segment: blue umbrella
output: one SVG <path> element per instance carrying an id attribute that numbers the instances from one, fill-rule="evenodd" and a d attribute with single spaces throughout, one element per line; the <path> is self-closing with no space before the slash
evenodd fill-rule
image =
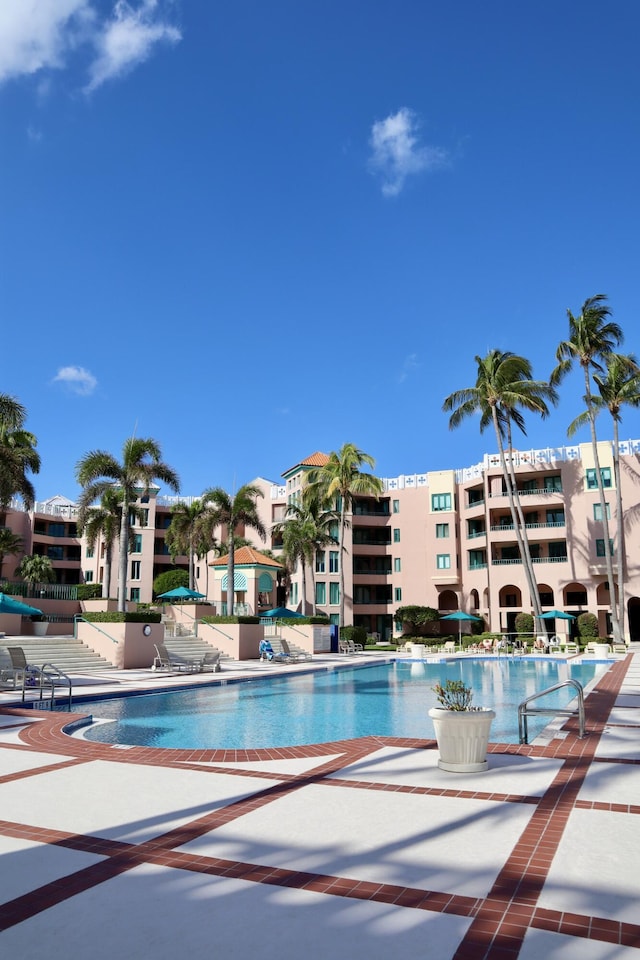
<path id="1" fill-rule="evenodd" d="M 455 611 L 455 612 L 444 616 L 439 619 L 444 620 L 459 621 L 459 644 L 461 644 L 462 624 L 463 621 L 474 621 L 479 622 L 481 618 L 468 614 L 462 611 Z"/>
<path id="2" fill-rule="evenodd" d="M 6 594 L 0 592 L 0 613 L 17 614 L 23 616 L 43 615 L 41 610 L 21 602 Z"/>
<path id="3" fill-rule="evenodd" d="M 160 599 L 176 599 L 180 600 L 204 598 L 205 595 L 184 586 L 180 586 L 157 596 Z"/>
<path id="4" fill-rule="evenodd" d="M 575 616 L 571 614 L 561 611 L 553 609 L 555 610 L 548 611 L 540 615 L 540 619 L 557 619 L 574 620 Z"/>
<path id="5" fill-rule="evenodd" d="M 259 616 L 262 618 L 276 619 L 297 618 L 305 617 L 303 616 L 305 615 L 288 609 L 284 607 L 278 607 L 270 610 L 260 612 Z"/>

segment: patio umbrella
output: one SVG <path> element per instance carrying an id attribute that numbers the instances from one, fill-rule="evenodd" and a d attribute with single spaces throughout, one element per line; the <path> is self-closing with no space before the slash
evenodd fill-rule
<path id="1" fill-rule="evenodd" d="M 0 613 L 18 614 L 22 616 L 42 615 L 42 611 L 29 605 L 17 600 L 10 596 L 0 592 Z"/>
<path id="2" fill-rule="evenodd" d="M 182 586 L 180 586 L 157 596 L 160 599 L 173 599 L 180 600 L 204 598 L 205 595 L 189 588 Z"/>
<path id="3" fill-rule="evenodd" d="M 544 613 L 540 615 L 540 619 L 557 619 L 574 620 L 575 616 L 571 614 L 561 611 L 557 610 L 552 610 Z"/>
<path id="4" fill-rule="evenodd" d="M 300 618 L 305 615 L 288 609 L 284 607 L 278 607 L 266 611 L 260 612 L 259 616 L 262 618 L 277 619 L 296 618 Z"/>
<path id="5" fill-rule="evenodd" d="M 461 644 L 462 624 L 463 621 L 474 621 L 479 622 L 481 618 L 468 614 L 462 611 L 455 611 L 455 612 L 444 616 L 439 619 L 443 620 L 458 621 L 459 629 L 459 644 Z"/>

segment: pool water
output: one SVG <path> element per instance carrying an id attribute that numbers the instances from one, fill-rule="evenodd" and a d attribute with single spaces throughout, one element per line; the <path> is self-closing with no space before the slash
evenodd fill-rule
<path id="1" fill-rule="evenodd" d="M 303 745 L 375 735 L 390 737 L 431 738 L 435 734 L 427 711 L 438 703 L 431 687 L 448 679 L 461 679 L 474 689 L 474 705 L 490 707 L 496 711 L 490 740 L 511 743 L 518 743 L 517 707 L 523 699 L 565 679 L 575 679 L 585 685 L 608 667 L 603 663 L 576 664 L 547 659 L 467 658 L 438 663 L 402 661 L 387 664 L 317 672 L 287 677 L 282 676 L 179 691 L 83 702 L 80 706 L 95 718 L 115 721 L 88 727 L 83 733 L 88 739 L 108 743 L 191 749 L 247 749 Z M 543 706 L 565 706 L 575 693 L 570 687 L 546 696 Z M 550 718 L 529 718 L 529 743 L 541 731 Z"/>

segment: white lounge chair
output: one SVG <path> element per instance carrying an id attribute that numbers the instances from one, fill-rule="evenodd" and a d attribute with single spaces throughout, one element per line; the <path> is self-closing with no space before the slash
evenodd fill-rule
<path id="1" fill-rule="evenodd" d="M 155 644 L 156 654 L 151 669 L 154 670 L 166 670 L 170 672 L 186 672 L 191 673 L 200 672 L 202 660 L 186 660 L 170 653 L 163 642 Z"/>

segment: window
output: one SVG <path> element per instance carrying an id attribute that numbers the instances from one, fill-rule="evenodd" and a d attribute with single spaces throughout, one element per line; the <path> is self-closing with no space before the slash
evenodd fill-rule
<path id="1" fill-rule="evenodd" d="M 65 537 L 65 523 L 51 522 L 49 525 L 48 535 L 54 537 Z"/>
<path id="2" fill-rule="evenodd" d="M 339 551 L 329 551 L 329 573 L 339 573 Z"/>
<path id="3" fill-rule="evenodd" d="M 401 602 L 402 600 L 402 589 L 400 588 L 395 588 L 394 593 L 394 601 L 397 602 Z"/>
<path id="4" fill-rule="evenodd" d="M 431 499 L 432 512 L 447 511 L 451 511 L 451 493 L 446 493 L 444 494 L 432 494 Z"/>
<path id="5" fill-rule="evenodd" d="M 595 521 L 603 521 L 602 505 L 599 503 L 593 503 L 593 515 Z M 606 509 L 606 515 L 608 520 L 611 519 L 610 504 L 606 503 L 605 505 Z"/>
<path id="6" fill-rule="evenodd" d="M 525 493 L 531 493 L 538 490 L 538 483 L 537 479 L 531 479 L 523 482 L 521 490 Z"/>
<path id="7" fill-rule="evenodd" d="M 339 625 L 340 619 L 340 614 L 338 613 L 333 613 L 329 615 L 329 620 L 330 624 L 335 625 Z"/>
<path id="8" fill-rule="evenodd" d="M 564 525 L 565 521 L 565 514 L 563 509 L 550 509 L 546 511 L 546 520 L 547 524 Z"/>
<path id="9" fill-rule="evenodd" d="M 130 589 L 130 600 L 136 602 L 140 602 L 140 588 L 135 587 Z"/>
<path id="10" fill-rule="evenodd" d="M 438 569 L 450 569 L 451 565 L 451 558 L 450 554 L 438 554 L 436 558 L 436 564 Z"/>
<path id="11" fill-rule="evenodd" d="M 51 560 L 62 560 L 64 555 L 64 548 L 61 546 L 47 546 L 47 557 Z"/>
<path id="12" fill-rule="evenodd" d="M 399 513 L 400 509 L 400 501 L 398 500 L 393 500 L 393 507 L 392 505 L 393 513 L 395 514 Z"/>
<path id="13" fill-rule="evenodd" d="M 401 572 L 401 558 L 394 558 L 394 572 L 398 573 Z"/>
<path id="14" fill-rule="evenodd" d="M 586 481 L 587 489 L 596 489 L 598 488 L 596 469 L 586 469 Z M 603 488 L 611 488 L 611 471 L 609 467 L 600 468 L 600 474 Z"/>
<path id="15" fill-rule="evenodd" d="M 135 534 L 133 538 L 132 548 L 131 553 L 142 553 L 142 534 Z"/>
<path id="16" fill-rule="evenodd" d="M 321 605 L 326 605 L 326 582 L 316 582 L 316 604 Z"/>
<path id="17" fill-rule="evenodd" d="M 332 582 L 329 586 L 330 590 L 329 595 L 329 603 L 332 605 L 336 605 L 340 603 L 340 593 L 339 584 Z"/>
<path id="18" fill-rule="evenodd" d="M 566 598 L 566 604 L 569 606 L 582 606 L 587 604 L 587 590 L 575 590 L 573 591 L 567 591 Z"/>
<path id="19" fill-rule="evenodd" d="M 141 561 L 137 560 L 131 561 L 131 574 L 130 579 L 135 580 L 139 580 L 141 576 Z"/>
<path id="20" fill-rule="evenodd" d="M 87 547 L 86 550 L 86 558 L 93 558 L 94 556 L 94 547 Z"/>
<path id="21" fill-rule="evenodd" d="M 86 583 L 90 583 L 93 582 L 93 571 L 84 571 L 84 579 Z"/>
<path id="22" fill-rule="evenodd" d="M 317 551 L 316 554 L 315 571 L 318 573 L 325 573 L 325 551 Z"/>
<path id="23" fill-rule="evenodd" d="M 437 523 L 436 526 L 436 538 L 449 538 L 449 523 Z"/>
<path id="24" fill-rule="evenodd" d="M 290 603 L 294 606 L 296 606 L 298 602 L 298 582 L 293 582 L 290 587 L 290 597 L 289 595 Z"/>
<path id="25" fill-rule="evenodd" d="M 599 557 L 605 557 L 605 539 L 596 539 L 596 555 Z M 614 555 L 614 548 L 613 541 L 611 538 L 609 541 L 609 551 L 610 555 Z"/>
<path id="26" fill-rule="evenodd" d="M 485 550 L 469 550 L 469 569 L 475 569 L 485 567 L 487 566 L 487 556 Z"/>
<path id="27" fill-rule="evenodd" d="M 544 490 L 548 492 L 561 492 L 562 490 L 561 475 L 553 475 L 551 476 L 544 476 Z"/>
<path id="28" fill-rule="evenodd" d="M 149 523 L 149 510 L 150 509 L 146 508 L 141 509 L 140 526 L 147 527 Z"/>
<path id="29" fill-rule="evenodd" d="M 567 560 L 567 550 L 566 541 L 560 541 L 558 542 L 550 542 L 549 545 L 548 552 L 549 558 L 559 560 Z"/>
<path id="30" fill-rule="evenodd" d="M 393 542 L 395 543 L 399 543 L 400 541 L 400 529 L 398 528 L 394 528 L 393 531 Z"/>

